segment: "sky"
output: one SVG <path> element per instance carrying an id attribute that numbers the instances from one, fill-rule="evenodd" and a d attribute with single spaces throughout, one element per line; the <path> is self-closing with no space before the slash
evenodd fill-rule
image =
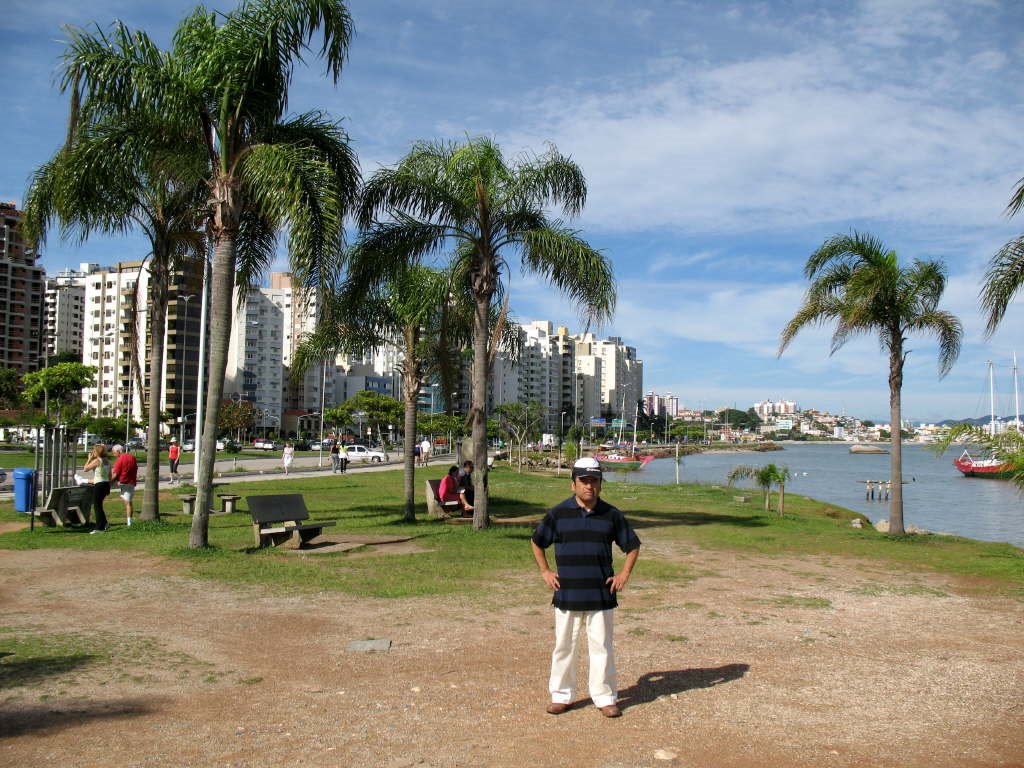
<path id="1" fill-rule="evenodd" d="M 1024 171 L 1024 113 L 1019 75 L 1024 69 L 1024 4 L 1016 0 L 899 0 L 720 2 L 716 0 L 430 0 L 350 0 L 355 34 L 340 82 L 335 87 L 314 62 L 296 72 L 289 105 L 292 114 L 319 108 L 342 122 L 358 154 L 364 177 L 399 160 L 415 141 L 492 136 L 510 159 L 544 151 L 549 142 L 578 163 L 588 180 L 587 205 L 571 225 L 613 262 L 619 292 L 614 320 L 595 330 L 633 345 L 644 364 L 644 391 L 672 392 L 685 407 L 748 407 L 760 400 L 793 400 L 800 406 L 888 422 L 887 358 L 873 337 L 856 338 L 830 356 L 830 327 L 803 330 L 780 357 L 778 336 L 805 296 L 805 261 L 828 237 L 856 230 L 873 234 L 908 264 L 914 259 L 943 260 L 950 276 L 941 306 L 961 318 L 964 330 L 963 348 L 954 369 L 940 381 L 934 339 L 911 336 L 902 399 L 904 417 L 917 422 L 983 416 L 989 412 L 987 360 L 994 363 L 998 413 L 1013 412 L 1012 358 L 1024 327 L 1024 294 L 1014 302 L 997 332 L 987 339 L 977 297 L 988 262 L 1002 245 L 1024 232 L 1024 214 L 1008 219 L 1005 208 Z M 68 111 L 56 78 L 67 25 L 106 27 L 116 18 L 169 46 L 174 27 L 194 2 L 8 0 L 0 20 L 0 62 L 4 75 L 4 115 L 0 123 L 0 200 L 23 201 L 29 176 L 61 145 Z M 513 260 L 508 280 L 514 317 L 583 329 L 578 310 Z M 147 247 L 136 237 L 66 242 L 51 232 L 41 262 L 50 273 L 84 262 L 107 264 L 144 255 Z M 213 0 L 208 9 L 231 10 L 231 0 Z"/>

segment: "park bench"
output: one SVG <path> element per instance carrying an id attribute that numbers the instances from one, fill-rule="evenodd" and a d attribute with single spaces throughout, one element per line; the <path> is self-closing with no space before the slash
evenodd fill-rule
<path id="1" fill-rule="evenodd" d="M 246 497 L 253 523 L 255 546 L 259 548 L 270 545 L 296 549 L 304 547 L 306 543 L 320 534 L 324 527 L 335 525 L 335 521 L 302 522 L 310 519 L 302 494 L 274 494 Z"/>
<path id="2" fill-rule="evenodd" d="M 439 492 L 441 480 L 437 479 L 426 480 L 425 493 L 428 512 L 432 518 L 446 518 L 452 516 L 452 512 L 457 516 L 461 514 L 461 504 L 457 501 L 453 501 L 443 502 L 440 497 Z"/>
<path id="3" fill-rule="evenodd" d="M 35 511 L 42 523 L 49 525 L 84 525 L 88 523 L 93 501 L 93 489 L 91 485 L 59 487 L 51 489 L 43 509 Z"/>

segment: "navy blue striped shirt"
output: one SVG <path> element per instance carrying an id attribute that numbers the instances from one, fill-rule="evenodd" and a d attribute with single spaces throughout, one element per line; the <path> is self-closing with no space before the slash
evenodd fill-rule
<path id="1" fill-rule="evenodd" d="M 543 550 L 554 544 L 559 587 L 554 593 L 552 603 L 556 608 L 578 611 L 604 610 L 617 607 L 617 600 L 606 581 L 614 575 L 612 560 L 612 542 L 627 553 L 639 547 L 641 542 L 619 509 L 599 498 L 593 511 L 589 512 L 578 504 L 574 495 L 550 510 L 535 530 L 531 540 Z"/>

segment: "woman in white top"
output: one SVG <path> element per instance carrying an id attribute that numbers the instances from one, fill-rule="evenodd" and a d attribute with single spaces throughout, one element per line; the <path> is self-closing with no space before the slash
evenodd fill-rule
<path id="1" fill-rule="evenodd" d="M 107 454 L 107 450 L 105 444 L 95 444 L 84 466 L 84 472 L 92 471 L 93 497 L 93 506 L 95 513 L 95 527 L 92 533 L 106 531 L 109 527 L 103 506 L 103 502 L 110 492 L 111 466 Z"/>
<path id="2" fill-rule="evenodd" d="M 283 456 L 283 463 L 284 471 L 286 475 L 289 473 L 290 466 L 292 465 L 294 457 L 294 445 L 289 441 L 284 447 Z"/>

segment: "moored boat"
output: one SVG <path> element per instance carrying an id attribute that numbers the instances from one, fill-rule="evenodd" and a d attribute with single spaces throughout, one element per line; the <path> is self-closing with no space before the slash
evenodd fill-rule
<path id="1" fill-rule="evenodd" d="M 960 457 L 954 461 L 955 467 L 967 477 L 977 477 L 1003 479 L 1011 477 L 1013 473 L 1011 464 L 1002 461 L 996 458 L 976 459 L 971 456 L 968 451 L 964 450 Z"/>
<path id="2" fill-rule="evenodd" d="M 606 453 L 598 453 L 593 456 L 600 464 L 602 469 L 615 470 L 640 469 L 656 457 L 649 455 L 632 455 L 615 452 L 608 452 Z"/>

